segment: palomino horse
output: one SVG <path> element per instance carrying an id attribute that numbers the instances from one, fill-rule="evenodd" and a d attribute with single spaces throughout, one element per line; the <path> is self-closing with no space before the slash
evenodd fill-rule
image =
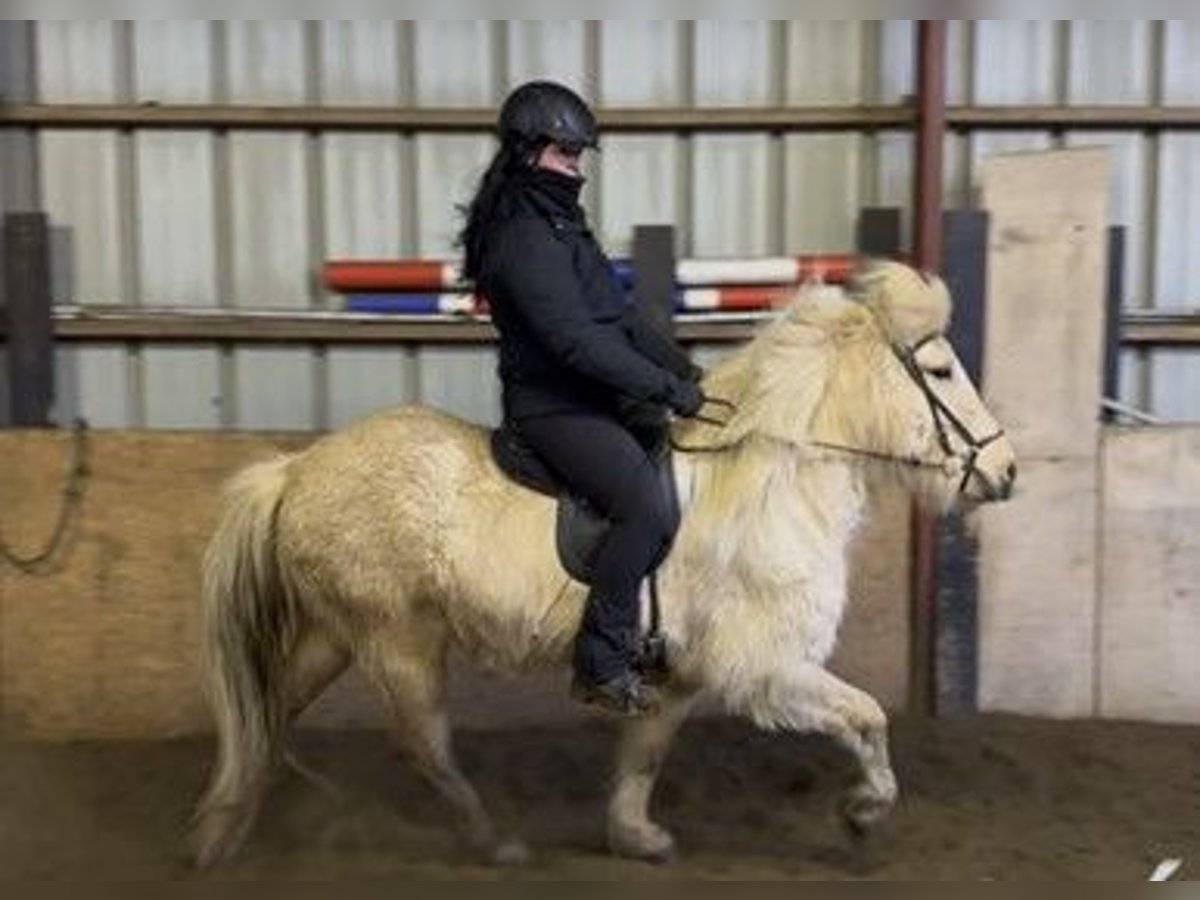
<path id="1" fill-rule="evenodd" d="M 808 285 L 754 338 L 707 374 L 703 388 L 737 407 L 727 422 L 690 421 L 674 423 L 678 480 L 685 514 L 676 542 L 660 573 L 663 628 L 673 669 L 657 715 L 626 722 L 608 814 L 609 845 L 619 854 L 660 859 L 672 851 L 672 837 L 648 817 L 649 797 L 669 743 L 697 696 L 706 692 L 762 727 L 821 731 L 856 757 L 862 774 L 845 799 L 842 815 L 854 830 L 865 831 L 885 817 L 898 795 L 888 756 L 885 714 L 873 698 L 825 671 L 846 601 L 846 547 L 864 512 L 871 477 L 896 477 L 936 508 L 1007 498 L 1015 476 L 1013 452 L 944 338 L 951 303 L 942 282 L 895 263 L 878 263 L 860 272 L 850 289 Z M 450 802 L 471 845 L 498 862 L 523 858 L 523 846 L 498 835 L 477 794 L 455 765 L 443 703 L 444 663 L 451 644 L 485 665 L 514 669 L 563 664 L 580 616 L 586 589 L 566 577 L 554 553 L 554 501 L 509 481 L 493 464 L 485 430 L 424 408 L 384 411 L 319 440 L 303 452 L 251 466 L 236 477 L 203 564 L 206 659 L 218 734 L 218 757 L 210 786 L 197 811 L 197 860 L 208 863 L 232 851 L 249 830 L 292 719 L 352 662 L 385 696 L 398 738 L 416 766 Z"/>

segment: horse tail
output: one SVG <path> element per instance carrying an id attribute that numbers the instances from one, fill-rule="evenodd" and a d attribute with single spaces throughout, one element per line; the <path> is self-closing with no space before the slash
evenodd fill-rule
<path id="1" fill-rule="evenodd" d="M 217 758 L 209 786 L 196 810 L 194 839 L 197 865 L 206 866 L 232 853 L 244 838 L 253 822 L 266 781 L 281 753 L 281 737 L 287 722 L 284 669 L 300 615 L 277 558 L 275 524 L 291 457 L 283 456 L 245 468 L 227 486 L 223 512 L 203 558 L 202 573 L 203 665 L 216 728 Z"/>

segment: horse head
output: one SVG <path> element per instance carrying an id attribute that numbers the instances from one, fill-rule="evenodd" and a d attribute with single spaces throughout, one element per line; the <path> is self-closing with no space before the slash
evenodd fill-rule
<path id="1" fill-rule="evenodd" d="M 814 459 L 842 458 L 877 463 L 873 470 L 895 473 L 920 497 L 936 508 L 1006 499 L 1011 494 L 1016 474 L 1014 450 L 966 373 L 945 334 L 952 303 L 942 280 L 895 262 L 871 262 L 856 272 L 847 289 L 817 284 L 803 286 L 781 315 L 748 345 L 715 368 L 705 383 L 705 393 L 731 401 L 737 411 L 722 424 L 690 423 L 680 428 L 680 444 L 734 446 L 755 438 L 781 442 Z"/>

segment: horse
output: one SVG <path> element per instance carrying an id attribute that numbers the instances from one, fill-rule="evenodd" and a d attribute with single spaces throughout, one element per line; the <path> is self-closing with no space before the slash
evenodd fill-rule
<path id="1" fill-rule="evenodd" d="M 1006 499 L 1016 476 L 1013 448 L 979 396 L 945 336 L 952 303 L 942 280 L 892 261 L 862 265 L 847 286 L 805 284 L 753 337 L 704 374 L 702 390 L 729 403 L 726 416 L 671 422 L 683 523 L 657 577 L 671 672 L 656 713 L 624 721 L 607 816 L 608 847 L 619 855 L 661 861 L 674 853 L 673 835 L 649 817 L 649 800 L 667 748 L 699 697 L 707 696 L 762 728 L 813 731 L 829 736 L 853 755 L 860 774 L 843 799 L 840 815 L 854 833 L 867 834 L 886 818 L 899 793 L 889 761 L 886 715 L 875 699 L 826 670 L 847 598 L 847 548 L 878 479 L 897 479 L 934 511 Z M 514 862 L 527 858 L 524 844 L 500 832 L 454 758 L 443 700 L 447 652 L 453 646 L 481 665 L 516 671 L 564 664 L 585 602 L 586 586 L 567 577 L 554 550 L 555 501 L 505 478 L 490 455 L 487 429 L 427 408 L 412 406 L 383 410 L 322 437 L 304 451 L 253 464 L 234 476 L 202 564 L 203 656 L 217 735 L 216 765 L 195 814 L 195 861 L 203 866 L 231 855 L 251 828 L 272 773 L 286 760 L 285 739 L 291 722 L 352 663 L 380 692 L 405 756 L 448 802 L 468 844 L 489 861 Z"/>

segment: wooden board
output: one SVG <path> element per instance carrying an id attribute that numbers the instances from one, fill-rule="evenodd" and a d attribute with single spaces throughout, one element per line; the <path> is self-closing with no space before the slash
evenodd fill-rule
<path id="1" fill-rule="evenodd" d="M 979 510 L 980 557 L 980 593 L 979 704 L 980 710 L 1063 717 L 1094 715 L 1094 643 L 1095 639 L 1097 494 L 1096 469 L 1091 460 L 1050 461 L 1034 459 L 1022 461 L 1019 493 L 1009 502 Z"/>
<path id="2" fill-rule="evenodd" d="M 1101 539 L 1102 599 L 1100 609 L 1099 708 L 1105 717 L 1200 723 L 1200 451 L 1200 428 L 1193 426 L 1106 429 L 1104 444 L 1104 518 Z"/>
<path id="3" fill-rule="evenodd" d="M 1108 152 L 1100 147 L 1074 150 L 1005 154 L 989 157 L 982 163 L 982 200 L 990 216 L 985 367 L 986 395 L 995 413 L 1007 427 L 1022 457 L 1095 456 L 1097 440 L 1103 359 L 1109 167 Z"/>
<path id="4" fill-rule="evenodd" d="M 208 730 L 208 717 L 198 678 L 198 573 L 201 554 L 215 520 L 220 484 L 244 464 L 308 444 L 312 435 L 98 431 L 90 435 L 89 475 L 81 515 L 60 558 L 46 572 L 30 576 L 0 565 L 0 731 L 8 738 L 160 738 Z M 903 699 L 907 666 L 904 592 L 907 579 L 906 509 L 898 498 L 883 497 L 881 517 L 864 533 L 855 551 L 855 593 L 838 658 L 839 670 L 889 704 Z M 8 543 L 27 553 L 40 544 L 51 529 L 67 458 L 68 436 L 58 431 L 0 431 L 0 529 Z M 452 680 L 452 712 L 456 721 L 482 728 L 550 721 L 578 714 L 565 698 L 567 678 L 565 671 L 520 679 L 484 675 L 459 665 Z M 381 723 L 378 704 L 356 676 L 349 675 L 316 704 L 303 721 L 317 727 L 375 727 Z"/>

